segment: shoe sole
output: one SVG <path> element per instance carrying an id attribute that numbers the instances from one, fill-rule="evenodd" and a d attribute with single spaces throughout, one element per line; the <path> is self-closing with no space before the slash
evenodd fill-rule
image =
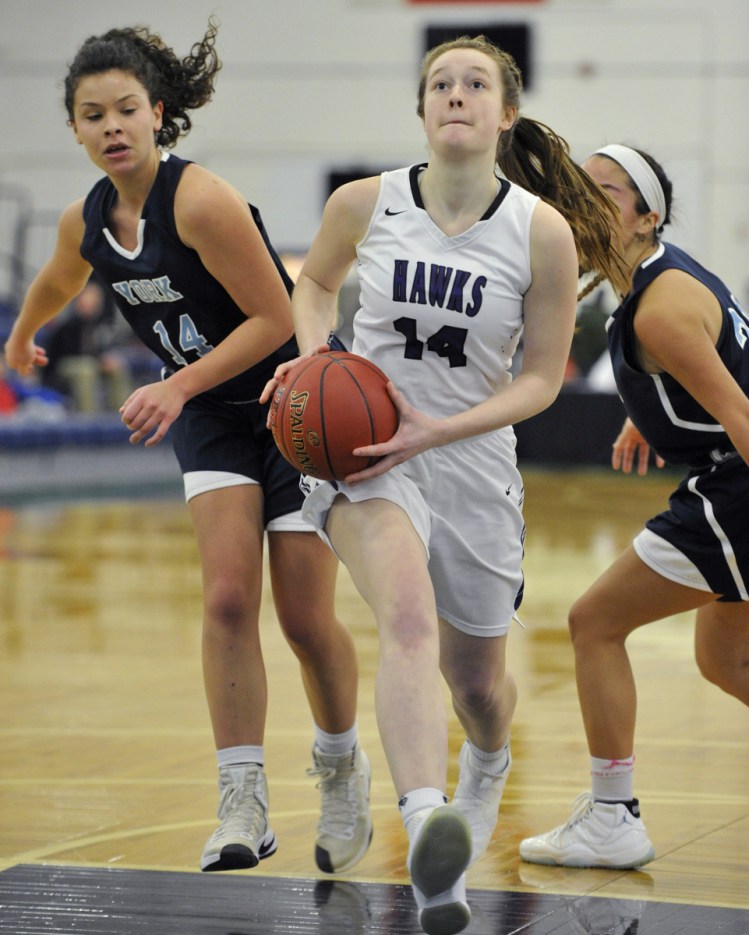
<path id="1" fill-rule="evenodd" d="M 597 858 L 590 855 L 585 855 L 566 857 L 543 856 L 539 855 L 527 856 L 520 852 L 521 859 L 529 863 L 550 866 L 563 866 L 581 869 L 585 868 L 596 869 L 615 869 L 620 870 L 635 869 L 655 859 L 655 850 L 651 848 L 644 854 L 637 855 L 624 861 L 611 860 L 601 857 Z"/>
<path id="2" fill-rule="evenodd" d="M 471 920 L 471 912 L 467 905 L 462 901 L 433 908 L 426 908 L 421 911 L 419 919 L 421 927 L 427 935 L 455 935 L 465 929 Z"/>
<path id="3" fill-rule="evenodd" d="M 437 807 L 426 820 L 417 841 L 410 859 L 410 873 L 413 883 L 425 897 L 430 898 L 450 889 L 462 875 L 470 863 L 472 847 L 470 828 L 464 816 L 453 805 Z"/>
<path id="4" fill-rule="evenodd" d="M 274 834 L 269 841 L 264 840 L 259 849 L 257 856 L 248 846 L 237 844 L 230 844 L 223 847 L 219 853 L 208 857 L 201 857 L 200 868 L 203 872 L 215 872 L 250 869 L 256 866 L 260 861 L 273 855 L 277 850 L 277 842 Z"/>

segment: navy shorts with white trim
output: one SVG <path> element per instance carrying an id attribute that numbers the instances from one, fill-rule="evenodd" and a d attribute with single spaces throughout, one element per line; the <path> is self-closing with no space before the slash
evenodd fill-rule
<path id="1" fill-rule="evenodd" d="M 719 600 L 733 602 L 749 600 L 749 536 L 747 532 L 747 517 L 749 513 L 749 466 L 738 456 L 711 468 L 690 472 L 669 498 L 669 509 L 646 522 L 647 529 L 666 540 L 696 566 L 712 592 L 721 596 Z"/>
<path id="2" fill-rule="evenodd" d="M 278 518 L 300 510 L 305 498 L 299 487 L 300 474 L 283 458 L 266 426 L 268 404 L 260 405 L 257 400 L 242 402 L 230 402 L 199 396 L 188 401 L 179 417 L 170 429 L 170 435 L 183 475 L 195 472 L 221 472 L 246 478 L 263 488 L 266 526 Z"/>

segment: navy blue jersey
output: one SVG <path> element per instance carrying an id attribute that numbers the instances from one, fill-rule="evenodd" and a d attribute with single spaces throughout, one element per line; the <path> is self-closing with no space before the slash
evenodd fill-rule
<path id="1" fill-rule="evenodd" d="M 749 318 L 723 282 L 673 244 L 660 244 L 657 251 L 635 271 L 632 288 L 608 322 L 608 342 L 616 385 L 628 414 L 650 446 L 668 463 L 689 465 L 696 468 L 718 463 L 735 452 L 724 428 L 668 373 L 650 374 L 643 371 L 637 360 L 634 319 L 643 290 L 661 273 L 669 269 L 682 270 L 704 284 L 715 296 L 722 310 L 723 321 L 716 347 L 722 362 L 745 393 L 749 393 Z"/>
<path id="2" fill-rule="evenodd" d="M 130 252 L 117 243 L 108 228 L 109 216 L 117 196 L 116 190 L 108 178 L 100 179 L 86 198 L 83 211 L 85 227 L 81 253 L 112 293 L 117 306 L 136 334 L 172 371 L 188 365 L 209 352 L 248 318 L 223 287 L 204 267 L 197 252 L 183 244 L 178 235 L 174 215 L 175 192 L 184 169 L 190 162 L 165 152 L 143 210 L 136 249 Z M 255 366 L 206 392 L 210 397 L 234 401 L 256 399 L 279 363 L 298 356 L 296 342 L 292 339 Z M 253 218 L 289 293 L 294 287 L 269 240 L 257 209 L 250 205 Z"/>

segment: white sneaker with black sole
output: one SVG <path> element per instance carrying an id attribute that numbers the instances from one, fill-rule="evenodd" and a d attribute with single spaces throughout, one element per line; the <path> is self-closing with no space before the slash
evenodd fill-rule
<path id="1" fill-rule="evenodd" d="M 312 751 L 313 767 L 306 772 L 319 780 L 317 784 L 321 794 L 321 810 L 317 830 L 315 853 L 315 860 L 319 869 L 327 873 L 336 873 L 350 869 L 364 856 L 370 844 L 373 831 L 369 801 L 371 778 L 371 768 L 366 754 L 357 744 L 351 752 L 341 755 L 324 754 L 314 747 Z"/>
<path id="2" fill-rule="evenodd" d="M 261 860 L 271 856 L 277 849 L 276 839 L 269 823 L 267 782 L 262 767 L 256 764 L 224 767 L 219 770 L 219 783 L 220 799 L 218 811 L 219 826 L 206 843 L 200 861 L 200 868 L 204 871 L 223 871 L 253 868 Z"/>

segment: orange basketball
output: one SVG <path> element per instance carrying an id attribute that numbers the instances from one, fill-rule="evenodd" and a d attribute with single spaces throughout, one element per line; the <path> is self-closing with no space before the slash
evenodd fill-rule
<path id="1" fill-rule="evenodd" d="M 376 458 L 355 457 L 352 453 L 355 448 L 388 441 L 398 428 L 398 414 L 385 386 L 389 380 L 378 367 L 366 359 L 348 352 L 332 351 L 306 359 L 287 372 L 273 395 L 270 407 L 270 425 L 276 443 L 283 456 L 301 473 L 325 480 L 340 480 L 377 462 Z"/>

